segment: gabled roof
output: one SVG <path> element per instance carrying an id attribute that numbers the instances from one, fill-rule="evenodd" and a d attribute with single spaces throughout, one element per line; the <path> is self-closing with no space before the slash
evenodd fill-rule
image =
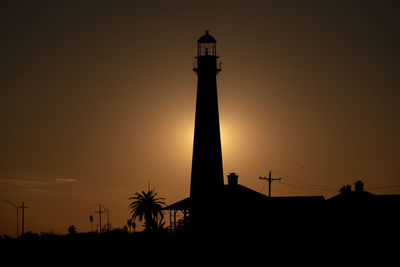
<path id="1" fill-rule="evenodd" d="M 265 195 L 256 191 L 239 184 L 231 186 L 232 185 L 224 185 L 224 197 L 231 197 L 242 198 L 248 200 L 259 200 L 263 201 L 268 199 L 269 198 Z"/>

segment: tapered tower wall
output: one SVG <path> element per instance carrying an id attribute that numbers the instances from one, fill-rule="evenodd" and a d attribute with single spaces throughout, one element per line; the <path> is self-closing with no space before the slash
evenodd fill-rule
<path id="1" fill-rule="evenodd" d="M 218 57 L 216 54 L 216 40 L 207 33 L 198 40 L 198 52 L 196 65 L 194 69 L 198 76 L 196 104 L 195 127 L 194 136 L 192 166 L 190 195 L 193 202 L 193 207 L 204 205 L 210 200 L 214 199 L 223 191 L 223 172 L 221 142 L 220 131 L 218 102 L 216 77 L 220 69 L 218 66 Z"/>

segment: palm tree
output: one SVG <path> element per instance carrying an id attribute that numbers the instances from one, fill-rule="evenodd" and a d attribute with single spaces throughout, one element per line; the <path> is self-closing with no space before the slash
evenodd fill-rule
<path id="1" fill-rule="evenodd" d="M 144 218 L 145 222 L 145 226 L 146 230 L 156 229 L 162 221 L 164 217 L 163 210 L 162 210 L 165 205 L 164 198 L 157 198 L 157 193 L 152 190 L 148 190 L 147 192 L 143 191 L 140 193 L 135 193 L 133 197 L 129 198 L 129 199 L 133 200 L 129 207 L 132 216 L 131 220 L 134 221 L 137 217 L 141 222 Z"/>

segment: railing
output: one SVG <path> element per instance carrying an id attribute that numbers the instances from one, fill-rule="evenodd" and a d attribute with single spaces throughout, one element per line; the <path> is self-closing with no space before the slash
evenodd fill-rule
<path id="1" fill-rule="evenodd" d="M 217 61 L 216 64 L 216 69 L 217 71 L 221 71 L 222 62 L 221 61 Z M 193 70 L 197 70 L 198 68 L 198 62 L 196 61 L 192 63 L 193 67 Z"/>

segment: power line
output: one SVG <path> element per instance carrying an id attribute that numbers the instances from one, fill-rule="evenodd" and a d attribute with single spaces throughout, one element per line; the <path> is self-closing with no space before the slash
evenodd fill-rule
<path id="1" fill-rule="evenodd" d="M 318 190 L 327 191 L 332 191 L 337 190 L 338 186 L 339 188 L 339 183 L 337 186 L 322 184 L 308 182 L 304 182 L 302 179 L 301 181 L 292 179 L 287 179 L 285 176 L 285 181 L 287 181 L 290 183 L 301 186 L 309 188 L 313 188 Z"/>
<path id="2" fill-rule="evenodd" d="M 321 191 L 327 191 L 331 192 L 331 190 L 324 190 L 314 189 L 310 189 L 310 188 L 299 185 L 292 184 L 280 181 L 282 182 L 279 183 L 287 186 L 296 188 L 304 190 L 313 192 L 321 194 Z"/>
<path id="3" fill-rule="evenodd" d="M 312 183 L 295 181 L 295 180 L 285 178 L 285 182 L 279 182 L 282 184 L 289 186 L 300 188 L 305 190 L 314 191 L 319 191 L 334 192 L 340 189 L 341 184 L 337 183 L 337 186 L 333 186 L 321 184 Z M 376 186 L 368 187 L 368 189 L 373 190 L 379 190 L 390 189 L 399 188 L 400 186 L 399 184 L 395 184 L 393 185 L 388 185 Z"/>
<path id="4" fill-rule="evenodd" d="M 310 177 L 295 177 L 286 173 L 280 172 L 282 171 L 270 170 L 275 173 L 279 174 L 283 177 L 285 181 L 280 181 L 280 184 L 308 191 L 321 193 L 322 192 L 336 192 L 345 184 L 352 183 L 349 181 L 359 180 L 363 180 L 369 185 L 367 189 L 375 190 L 379 190 L 399 188 L 400 186 L 398 182 L 400 178 L 390 177 L 370 178 L 364 178 L 344 177 L 343 176 L 335 178 L 331 177 L 326 178 Z"/>
<path id="5" fill-rule="evenodd" d="M 388 186 L 380 186 L 372 187 L 368 187 L 368 189 L 376 190 L 385 189 L 400 188 L 400 185 L 390 185 Z"/>
<path id="6" fill-rule="evenodd" d="M 270 170 L 273 172 L 283 177 L 285 177 L 285 180 L 290 178 L 295 179 L 299 179 L 303 181 L 314 182 L 332 183 L 348 183 L 348 181 L 352 181 L 356 179 L 360 179 L 364 181 L 368 182 L 368 184 L 373 183 L 397 182 L 400 181 L 400 177 L 392 177 L 388 176 L 380 177 L 355 178 L 354 176 L 350 176 L 344 177 L 346 176 L 334 177 L 312 177 L 304 176 L 306 177 L 292 176 L 292 175 L 285 172 L 280 171 L 276 170 Z"/>

